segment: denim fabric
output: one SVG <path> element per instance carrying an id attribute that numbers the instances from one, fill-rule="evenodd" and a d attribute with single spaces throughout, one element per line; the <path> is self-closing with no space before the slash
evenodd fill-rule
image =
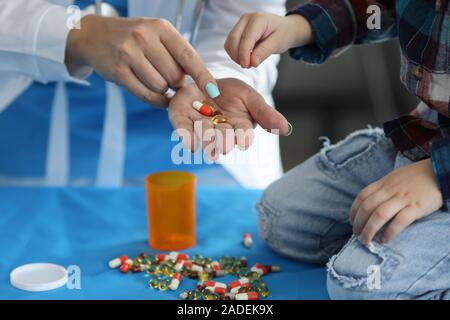
<path id="1" fill-rule="evenodd" d="M 322 151 L 290 171 L 281 179 L 269 186 L 258 204 L 260 235 L 275 251 L 282 255 L 310 263 L 325 264 L 328 260 L 328 274 L 327 283 L 329 295 L 333 299 L 440 299 L 450 297 L 450 214 L 439 211 L 415 222 L 388 244 L 381 244 L 377 238 L 367 247 L 361 244 L 357 237 L 352 236 L 352 230 L 348 217 L 349 210 L 354 199 L 361 189 L 384 176 L 397 167 L 412 163 L 408 159 L 398 153 L 390 140 L 386 138 L 382 130 L 369 128 L 352 134 L 336 145 L 330 145 L 327 140 Z"/>

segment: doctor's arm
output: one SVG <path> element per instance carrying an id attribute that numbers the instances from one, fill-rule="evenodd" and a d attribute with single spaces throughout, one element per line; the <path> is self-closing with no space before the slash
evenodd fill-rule
<path id="1" fill-rule="evenodd" d="M 220 95 L 216 81 L 210 73 L 197 53 L 188 42 L 175 28 L 171 23 L 163 19 L 147 18 L 124 18 L 104 17 L 93 15 L 87 15 L 81 19 L 81 28 L 70 32 L 67 42 L 66 63 L 73 74 L 85 67 L 92 67 L 105 79 L 123 86 L 135 95 L 144 101 L 154 105 L 167 106 L 168 101 L 166 94 L 168 88 L 176 89 L 183 86 L 185 76 L 189 75 L 204 94 L 213 99 Z"/>
<path id="2" fill-rule="evenodd" d="M 63 81 L 83 83 L 80 79 L 70 75 L 64 63 L 66 41 L 69 30 L 66 25 L 72 14 L 61 6 L 55 5 L 43 0 L 0 0 L 0 94 L 2 98 L 0 102 L 0 111 L 4 108 L 19 95 L 34 81 L 45 83 L 52 81 Z"/>
<path id="3" fill-rule="evenodd" d="M 61 6 L 42 0 L 0 0 L 0 72 L 14 73 L 25 76 L 33 80 L 45 83 L 52 81 L 73 81 L 78 82 L 79 80 L 69 74 L 64 62 L 66 40 L 70 30 L 67 26 L 67 22 L 71 19 L 72 13 Z"/>
<path id="4" fill-rule="evenodd" d="M 177 88 L 183 85 L 185 73 L 190 75 L 205 94 L 214 99 L 219 93 L 215 79 L 208 71 L 201 59 L 190 45 L 167 21 L 159 19 L 142 19 L 112 18 L 87 15 L 81 19 L 80 29 L 71 29 L 71 25 L 76 24 L 77 13 L 61 5 L 56 5 L 44 0 L 0 0 L 0 71 L 4 77 L 11 77 L 10 83 L 22 78 L 23 89 L 33 81 L 45 83 L 53 81 L 68 81 L 84 83 L 81 79 L 88 76 L 93 68 L 103 77 L 125 87 L 145 101 L 154 104 L 167 104 L 165 93 L 169 87 Z M 2 78 L 0 90 L 7 87 Z"/>

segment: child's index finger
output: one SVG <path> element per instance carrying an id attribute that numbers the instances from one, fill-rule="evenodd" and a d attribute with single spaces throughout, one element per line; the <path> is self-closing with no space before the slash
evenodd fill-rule
<path id="1" fill-rule="evenodd" d="M 248 24 L 245 31 L 243 32 L 239 48 L 239 57 L 240 63 L 243 68 L 249 68 L 251 65 L 251 55 L 257 44 L 262 38 L 264 34 L 266 27 L 266 21 L 263 19 L 253 18 Z"/>

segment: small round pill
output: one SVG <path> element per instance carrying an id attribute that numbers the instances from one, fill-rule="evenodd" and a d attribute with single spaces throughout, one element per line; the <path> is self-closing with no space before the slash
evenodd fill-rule
<path id="1" fill-rule="evenodd" d="M 245 233 L 243 236 L 243 243 L 245 247 L 250 248 L 252 246 L 253 242 L 252 236 L 248 233 Z"/>

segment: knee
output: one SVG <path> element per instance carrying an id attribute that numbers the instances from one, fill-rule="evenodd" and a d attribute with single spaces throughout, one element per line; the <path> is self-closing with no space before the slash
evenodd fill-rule
<path id="1" fill-rule="evenodd" d="M 282 204 L 284 196 L 284 182 L 285 178 L 283 177 L 270 185 L 264 192 L 261 199 L 257 204 L 259 233 L 261 238 L 268 243 L 271 248 L 278 253 L 281 253 L 281 245 L 283 230 L 284 222 L 287 218 L 286 209 Z"/>
<path id="2" fill-rule="evenodd" d="M 320 250 L 320 236 L 314 232 L 313 228 L 308 227 L 313 224 L 314 217 L 301 207 L 299 197 L 304 198 L 301 190 L 296 189 L 298 193 L 292 194 L 293 187 L 289 177 L 286 176 L 272 184 L 266 189 L 261 199 L 257 205 L 259 230 L 261 237 L 276 253 L 305 262 L 320 264 L 325 264 L 329 257 Z M 296 202 L 291 200 L 296 198 Z"/>
<path id="3" fill-rule="evenodd" d="M 328 263 L 327 280 L 327 288 L 330 298 L 334 300 L 364 300 L 395 299 L 398 293 L 395 288 L 398 281 L 389 281 L 395 269 L 400 263 L 401 256 L 381 245 L 373 243 L 368 247 L 363 246 L 355 236 L 347 244 L 339 253 L 332 257 Z"/>

